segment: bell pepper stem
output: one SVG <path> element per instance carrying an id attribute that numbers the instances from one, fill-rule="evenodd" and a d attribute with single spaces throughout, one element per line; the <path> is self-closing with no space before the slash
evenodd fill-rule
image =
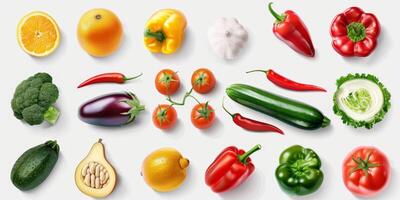
<path id="1" fill-rule="evenodd" d="M 238 157 L 239 161 L 244 164 L 247 164 L 247 160 L 250 155 L 257 151 L 261 149 L 261 145 L 259 144 L 258 144 L 251 149 L 243 154 L 239 156 Z"/>
<path id="2" fill-rule="evenodd" d="M 148 29 L 147 29 L 144 34 L 146 38 L 147 37 L 151 37 L 156 39 L 157 41 L 162 42 L 166 39 L 166 35 L 161 31 L 159 31 L 153 32 Z"/>
<path id="3" fill-rule="evenodd" d="M 270 2 L 268 6 L 268 8 L 270 12 L 274 17 L 276 19 L 277 23 L 283 22 L 285 17 L 284 15 L 281 15 L 274 11 L 272 7 L 273 2 Z"/>
<path id="4" fill-rule="evenodd" d="M 143 73 L 140 73 L 139 75 L 132 77 L 124 77 L 124 81 L 127 81 L 135 79 L 143 75 Z"/>
<path id="5" fill-rule="evenodd" d="M 364 40 L 366 36 L 366 29 L 364 25 L 364 24 L 357 22 L 352 22 L 354 23 L 350 23 L 347 27 L 347 33 L 349 38 L 354 42 L 358 42 Z"/>

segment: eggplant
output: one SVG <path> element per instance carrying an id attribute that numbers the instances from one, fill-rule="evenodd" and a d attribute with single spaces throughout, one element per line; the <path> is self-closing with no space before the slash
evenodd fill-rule
<path id="1" fill-rule="evenodd" d="M 127 92 L 123 92 L 119 93 L 112 93 L 97 97 L 83 104 L 79 109 L 79 116 L 80 120 L 86 123 L 94 125 L 103 126 L 120 126 L 128 124 L 134 120 L 138 116 L 140 112 L 144 110 L 144 106 L 140 104 L 139 100 L 137 98 L 133 93 Z"/>

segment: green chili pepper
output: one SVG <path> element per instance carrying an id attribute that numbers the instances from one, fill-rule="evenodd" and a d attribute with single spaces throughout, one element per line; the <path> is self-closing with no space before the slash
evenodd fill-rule
<path id="1" fill-rule="evenodd" d="M 298 145 L 295 145 L 288 148 L 281 153 L 279 161 L 279 165 L 276 170 L 275 175 L 278 182 L 280 186 L 283 190 L 289 194 L 294 195 L 307 195 L 312 193 L 318 190 L 321 185 L 323 181 L 323 172 L 320 170 L 321 166 L 321 161 L 318 155 L 312 150 Z"/>

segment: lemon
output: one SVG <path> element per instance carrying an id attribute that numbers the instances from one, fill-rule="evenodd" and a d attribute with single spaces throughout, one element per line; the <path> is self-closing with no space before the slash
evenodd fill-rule
<path id="1" fill-rule="evenodd" d="M 153 152 L 144 159 L 142 166 L 142 175 L 146 183 L 152 188 L 157 191 L 162 192 L 168 192 L 179 188 L 185 179 L 186 178 L 187 168 L 189 165 L 189 160 L 185 158 L 176 150 L 172 148 L 162 148 Z"/>

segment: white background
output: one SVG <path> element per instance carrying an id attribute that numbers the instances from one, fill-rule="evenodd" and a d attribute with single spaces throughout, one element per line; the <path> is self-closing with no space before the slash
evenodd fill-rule
<path id="1" fill-rule="evenodd" d="M 1 133 L 0 148 L 0 183 L 2 199 L 89 199 L 76 188 L 73 175 L 76 166 L 98 138 L 103 138 L 108 158 L 117 170 L 119 182 L 113 194 L 107 199 L 144 199 L 148 200 L 163 199 L 292 199 L 278 188 L 274 175 L 280 152 L 292 144 L 299 144 L 314 149 L 322 159 L 325 178 L 323 185 L 316 194 L 300 199 L 356 199 L 343 185 L 341 177 L 341 165 L 345 155 L 355 147 L 361 145 L 374 145 L 387 153 L 392 165 L 392 179 L 389 186 L 377 199 L 398 199 L 400 195 L 399 157 L 397 140 L 400 126 L 397 120 L 399 116 L 398 63 L 399 41 L 395 39 L 400 35 L 397 13 L 397 1 L 384 0 L 376 1 L 348 1 L 344 0 L 328 1 L 311 0 L 305 1 L 275 1 L 275 9 L 280 12 L 292 8 L 303 18 L 311 33 L 316 50 L 316 58 L 309 59 L 297 54 L 276 38 L 271 32 L 273 19 L 267 10 L 267 1 L 193 0 L 104 1 L 100 0 L 70 1 L 55 1 L 51 0 L 33 1 L 15 0 L 3 2 L 1 15 L 0 52 L 2 63 L 0 110 Z M 286 132 L 285 136 L 269 133 L 255 133 L 247 132 L 235 126 L 228 115 L 223 112 L 220 106 L 225 88 L 230 84 L 238 82 L 252 84 L 276 93 L 310 103 L 318 108 L 333 121 L 330 127 L 312 132 L 296 129 L 274 119 L 246 108 L 226 99 L 227 106 L 233 112 L 239 112 L 246 116 L 276 124 Z M 154 127 L 151 121 L 151 114 L 156 105 L 166 102 L 164 97 L 156 92 L 153 81 L 156 73 L 163 68 L 171 68 L 178 71 L 183 86 L 176 98 L 180 98 L 190 86 L 190 74 L 199 67 L 208 67 L 214 72 L 219 84 L 211 94 L 202 96 L 195 94 L 202 100 L 209 100 L 216 110 L 217 118 L 213 128 L 202 132 L 193 127 L 190 121 L 190 111 L 194 101 L 183 107 L 177 107 L 179 121 L 173 130 L 164 132 Z M 371 130 L 355 129 L 345 126 L 332 111 L 332 96 L 337 78 L 351 72 L 362 72 L 376 74 L 392 93 L 392 108 L 384 120 Z M 334 16 L 352 5 L 356 5 L 377 15 L 382 25 L 382 32 L 377 50 L 369 58 L 353 59 L 344 59 L 333 50 L 329 33 L 330 23 Z M 10 102 L 15 88 L 20 81 L 41 70 L 52 75 L 61 92 L 57 105 L 62 113 L 58 123 L 51 128 L 46 125 L 31 127 L 15 119 L 10 108 Z M 124 26 L 124 40 L 119 51 L 107 58 L 92 58 L 81 49 L 76 39 L 76 26 L 81 15 L 89 9 L 98 7 L 109 8 L 118 15 Z M 77 110 L 80 104 L 93 97 L 112 92 L 126 90 L 135 92 L 147 109 L 133 124 L 119 128 L 101 128 L 82 123 L 77 116 Z M 247 150 L 258 143 L 264 146 L 262 150 L 252 156 L 257 169 L 250 179 L 236 190 L 219 195 L 212 192 L 204 183 L 204 171 L 221 150 L 231 144 Z M 164 146 L 175 147 L 191 161 L 187 179 L 180 189 L 170 193 L 157 193 L 147 186 L 140 175 L 141 161 L 152 151 Z M 180 51 L 172 56 L 151 55 L 142 45 L 142 36 L 145 22 L 152 13 L 159 9 L 171 7 L 184 11 L 188 21 L 185 41 Z M 61 149 L 59 161 L 48 179 L 36 189 L 28 192 L 21 192 L 13 186 L 9 178 L 11 169 L 16 159 L 27 149 L 50 139 L 58 139 Z M 61 30 L 62 36 L 61 44 L 55 53 L 47 58 L 39 59 L 30 57 L 21 50 L 16 41 L 16 27 L 21 17 L 32 10 L 46 11 L 55 18 Z M 219 58 L 212 52 L 207 40 L 207 30 L 218 17 L 235 17 L 248 29 L 249 35 L 248 45 L 239 59 L 227 62 Z M 283 90 L 266 81 L 263 74 L 245 75 L 245 71 L 258 68 L 265 69 L 269 67 L 296 80 L 321 85 L 328 89 L 329 93 L 297 93 Z M 125 85 L 105 84 L 76 89 L 79 83 L 92 75 L 115 70 L 131 76 L 143 72 L 144 76 Z"/>

